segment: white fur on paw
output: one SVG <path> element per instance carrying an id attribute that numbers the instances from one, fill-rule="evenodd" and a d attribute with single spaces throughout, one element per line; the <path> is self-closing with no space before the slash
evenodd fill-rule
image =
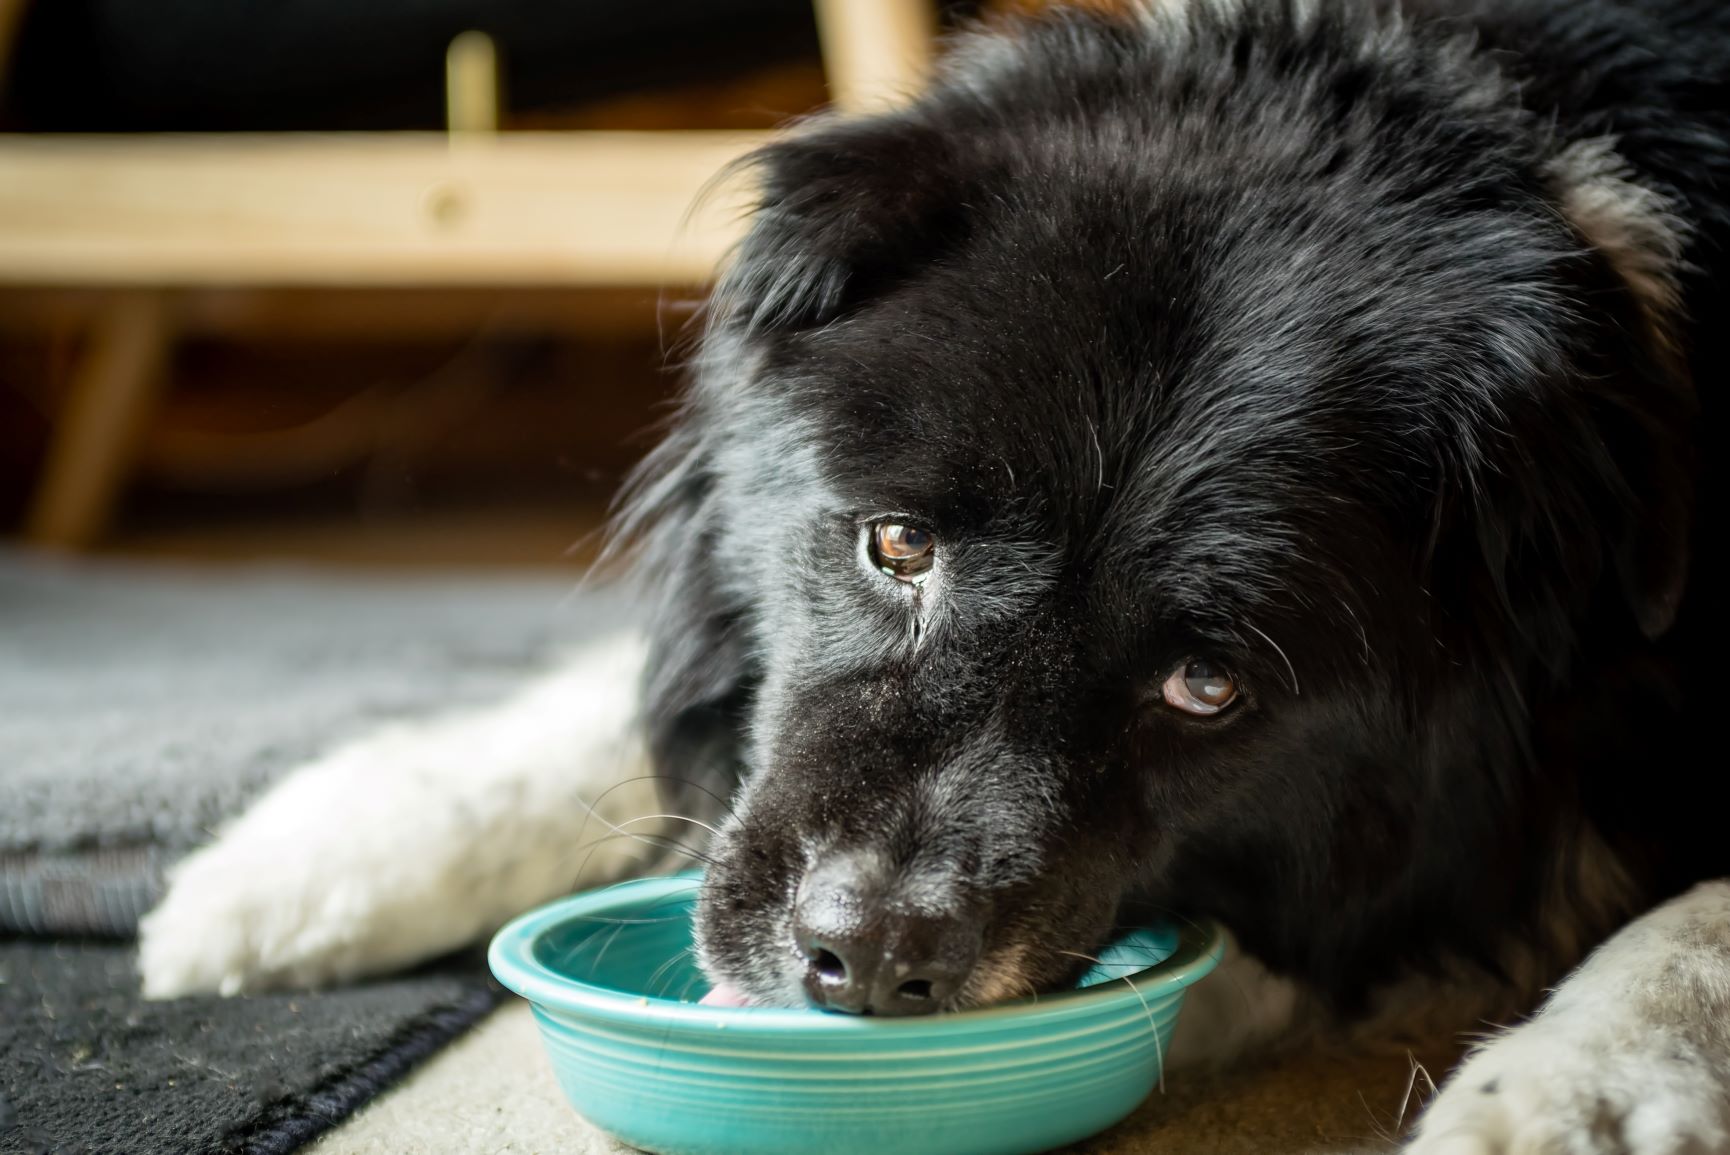
<path id="1" fill-rule="evenodd" d="M 1730 1155 L 1730 881 L 1705 883 L 1646 914 L 1618 932 L 1565 981 L 1534 1019 L 1486 1045 L 1457 1071 L 1423 1116 L 1410 1155 Z"/>
<path id="2" fill-rule="evenodd" d="M 1459 1070 L 1425 1113 L 1409 1155 L 1722 1155 L 1730 1150 L 1730 1122 L 1724 1100 L 1730 1089 L 1721 1084 L 1710 1063 L 1685 1042 L 1646 1024 L 1623 1032 L 1610 1024 L 1578 1031 L 1539 1022 L 1517 1030 L 1478 1053 Z"/>
<path id="3" fill-rule="evenodd" d="M 642 648 L 634 640 L 594 647 L 500 706 L 390 730 L 350 744 L 286 777 L 208 847 L 177 866 L 164 899 L 141 923 L 139 968 L 149 997 L 318 985 L 405 966 L 471 943 L 517 913 L 570 889 L 615 877 L 651 858 L 652 849 L 629 837 L 606 837 L 622 822 L 659 812 L 652 780 L 631 781 L 647 772 L 632 725 Z M 658 819 L 628 825 L 632 834 L 654 835 L 666 829 Z M 605 795 L 595 815 L 589 804 Z"/>

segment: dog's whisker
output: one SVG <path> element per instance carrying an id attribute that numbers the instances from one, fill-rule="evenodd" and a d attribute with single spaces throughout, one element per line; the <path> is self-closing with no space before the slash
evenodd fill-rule
<path id="1" fill-rule="evenodd" d="M 643 985 L 644 992 L 653 994 L 657 982 L 672 971 L 675 966 L 692 954 L 692 948 L 686 947 L 668 958 L 653 971 Z"/>
<path id="2" fill-rule="evenodd" d="M 625 926 L 616 926 L 598 952 L 591 965 L 599 968 L 607 952 L 625 930 Z"/>
<path id="3" fill-rule="evenodd" d="M 648 773 L 621 778 L 615 781 L 593 799 L 593 804 L 597 805 L 613 792 L 625 786 L 647 781 L 669 782 L 701 792 L 720 807 L 730 817 L 738 817 L 730 802 L 725 796 L 695 780 L 678 775 L 661 773 Z"/>
<path id="4" fill-rule="evenodd" d="M 1301 692 L 1294 665 L 1283 649 L 1268 635 L 1252 623 L 1245 621 L 1244 625 L 1259 636 L 1271 646 L 1283 661 L 1290 677 L 1290 683 L 1293 694 L 1298 696 Z"/>
<path id="5" fill-rule="evenodd" d="M 659 918 L 631 918 L 603 915 L 587 915 L 574 917 L 571 921 L 578 922 L 593 922 L 611 925 L 615 924 L 626 925 L 660 925 L 682 921 L 685 917 L 682 913 Z"/>
<path id="6" fill-rule="evenodd" d="M 1091 963 L 1095 965 L 1108 965 L 1098 958 L 1094 956 L 1067 950 L 1058 950 L 1056 953 Z"/>
<path id="7" fill-rule="evenodd" d="M 1133 980 L 1132 976 L 1121 976 L 1110 981 L 1120 981 L 1126 984 L 1140 1003 L 1148 1022 L 1155 1049 L 1159 1073 L 1158 1089 L 1162 1096 L 1165 1092 L 1165 1057 L 1157 1021 L 1145 996 Z"/>
<path id="8" fill-rule="evenodd" d="M 615 834 L 632 838 L 654 848 L 674 850 L 706 865 L 712 864 L 713 860 L 710 856 L 685 846 L 670 837 L 645 835 L 624 829 L 623 825 L 612 822 L 599 812 L 599 805 L 609 794 L 627 784 L 629 780 L 620 780 L 615 782 L 591 801 L 578 800 L 585 810 L 583 825 L 577 832 L 580 837 L 590 817 L 596 819 Z M 652 817 L 664 820 L 684 820 L 702 826 L 713 835 L 715 829 L 697 820 L 677 815 L 665 814 L 627 819 L 626 824 Z M 635 776 L 639 780 L 656 776 Z M 657 837 L 662 838 L 661 842 L 650 841 Z"/>
<path id="9" fill-rule="evenodd" d="M 644 844 L 665 850 L 669 850 L 706 865 L 712 865 L 714 861 L 713 857 L 707 853 L 693 848 L 667 835 L 652 834 L 637 836 Z"/>
<path id="10" fill-rule="evenodd" d="M 623 826 L 638 822 L 654 820 L 669 820 L 686 822 L 697 826 L 707 831 L 713 836 L 719 836 L 719 832 L 714 826 L 693 817 L 670 813 L 652 813 L 632 817 L 623 821 L 619 826 Z"/>
<path id="11" fill-rule="evenodd" d="M 712 864 L 712 857 L 678 843 L 667 837 L 622 830 L 616 831 L 576 845 L 558 857 L 554 864 L 554 869 L 572 880 L 574 884 L 580 885 L 588 875 L 588 863 L 604 845 L 623 839 L 628 840 L 661 852 L 672 850 L 707 865 Z M 579 854 L 583 859 L 570 870 L 561 869 L 568 863 L 574 862 Z"/>

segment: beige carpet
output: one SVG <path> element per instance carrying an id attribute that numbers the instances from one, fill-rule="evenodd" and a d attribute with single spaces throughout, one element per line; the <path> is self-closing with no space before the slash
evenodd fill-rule
<path id="1" fill-rule="evenodd" d="M 1077 1155 L 1366 1155 L 1389 1151 L 1413 1073 L 1410 1058 L 1360 1055 L 1326 1059 L 1306 1056 L 1208 1081 L 1173 1075 L 1163 1096 L 1156 1093 L 1134 1116 L 1113 1130 L 1070 1150 Z M 433 1059 L 402 1086 L 374 1102 L 312 1148 L 314 1155 L 610 1155 L 623 1151 L 577 1117 L 566 1105 L 549 1070 L 526 1004 L 513 1001 L 465 1038 Z M 1449 1059 L 1443 1054 L 1425 1056 L 1427 1069 L 1439 1077 Z M 1407 1114 L 1415 1113 L 1423 1096 L 1413 1093 Z"/>

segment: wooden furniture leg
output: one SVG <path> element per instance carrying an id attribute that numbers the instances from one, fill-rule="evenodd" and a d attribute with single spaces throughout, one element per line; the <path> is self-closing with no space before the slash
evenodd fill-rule
<path id="1" fill-rule="evenodd" d="M 835 105 L 847 112 L 871 111 L 912 97 L 927 79 L 934 55 L 938 23 L 932 0 L 814 0 L 825 73 Z"/>
<path id="2" fill-rule="evenodd" d="M 170 324 L 165 300 L 159 293 L 133 292 L 117 296 L 97 318 L 57 419 L 49 454 L 26 525 L 26 541 L 40 547 L 75 549 L 89 545 L 105 530 L 119 490 L 126 477 L 138 435 L 153 408 L 171 341 Z"/>
<path id="3" fill-rule="evenodd" d="M 23 20 L 29 0 L 0 0 L 0 91 L 4 91 L 6 81 L 14 50 L 16 37 Z"/>

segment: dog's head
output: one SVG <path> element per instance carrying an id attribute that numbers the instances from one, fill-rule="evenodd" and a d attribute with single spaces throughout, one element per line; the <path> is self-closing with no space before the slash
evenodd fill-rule
<path id="1" fill-rule="evenodd" d="M 652 743 L 666 775 L 740 774 L 743 785 L 713 851 L 698 920 L 703 965 L 761 1001 L 901 1013 L 967 1005 L 1067 982 L 1139 902 L 1223 916 L 1259 954 L 1330 985 L 1352 985 L 1395 957 L 1426 951 L 1434 924 L 1468 936 L 1520 900 L 1510 844 L 1531 816 L 1534 699 L 1569 680 L 1588 619 L 1630 636 L 1662 630 L 1679 597 L 1684 489 L 1669 439 L 1687 411 L 1666 336 L 1665 221 L 1590 145 L 1564 151 L 1460 47 L 1352 18 L 1223 17 L 1204 6 L 1160 26 L 1066 16 L 962 45 L 947 78 L 907 111 L 799 130 L 759 157 L 763 204 L 717 300 L 686 409 L 639 484 L 636 509 L 662 583 L 648 696 Z"/>

